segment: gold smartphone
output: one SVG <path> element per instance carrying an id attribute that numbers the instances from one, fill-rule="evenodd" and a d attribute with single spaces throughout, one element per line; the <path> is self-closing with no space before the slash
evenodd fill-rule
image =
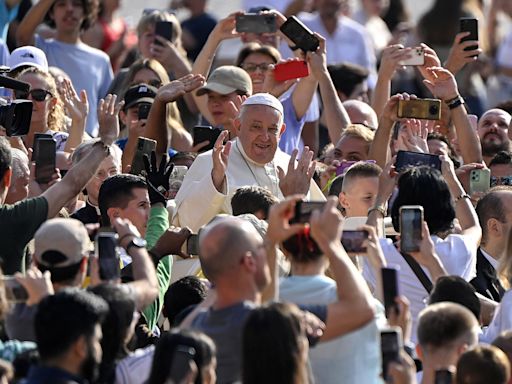
<path id="1" fill-rule="evenodd" d="M 441 101 L 438 99 L 415 99 L 411 100 L 399 100 L 398 107 L 398 114 L 397 114 L 399 118 L 412 118 L 430 120 L 440 120 L 441 116 Z"/>

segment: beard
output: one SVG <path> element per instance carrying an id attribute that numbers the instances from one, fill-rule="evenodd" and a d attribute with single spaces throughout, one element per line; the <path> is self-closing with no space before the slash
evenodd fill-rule
<path id="1" fill-rule="evenodd" d="M 83 362 L 81 368 L 81 376 L 90 383 L 94 383 L 98 380 L 99 376 L 99 364 L 96 360 L 94 356 L 93 349 L 91 345 L 87 348 L 89 349 L 88 354 L 86 358 Z"/>
<path id="2" fill-rule="evenodd" d="M 482 154 L 483 156 L 487 156 L 488 157 L 496 155 L 498 152 L 503 151 L 508 151 L 509 149 L 509 142 L 508 140 L 496 141 L 497 140 L 485 141 L 485 140 L 481 142 Z"/>

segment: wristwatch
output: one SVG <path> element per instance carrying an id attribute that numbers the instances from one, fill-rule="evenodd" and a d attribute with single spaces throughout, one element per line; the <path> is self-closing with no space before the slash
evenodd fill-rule
<path id="1" fill-rule="evenodd" d="M 128 254 L 131 247 L 135 247 L 139 249 L 141 248 L 145 248 L 147 245 L 147 244 L 146 240 L 140 237 L 134 237 L 128 244 L 125 249 Z"/>

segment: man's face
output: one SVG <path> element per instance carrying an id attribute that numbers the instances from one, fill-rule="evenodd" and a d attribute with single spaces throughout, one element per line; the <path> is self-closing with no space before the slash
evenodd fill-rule
<path id="1" fill-rule="evenodd" d="M 347 7 L 348 0 L 317 0 L 317 9 L 321 17 L 328 17 L 332 18 L 333 16 L 337 16 L 342 9 Z"/>
<path id="2" fill-rule="evenodd" d="M 145 237 L 147 225 L 149 219 L 150 207 L 150 202 L 147 189 L 143 188 L 136 188 L 132 190 L 133 199 L 129 201 L 128 205 L 124 208 L 119 208 L 119 218 L 129 219 L 133 223 L 140 233 L 142 237 Z"/>
<path id="3" fill-rule="evenodd" d="M 74 32 L 79 31 L 84 19 L 84 10 L 82 0 L 56 0 L 54 3 L 53 8 L 50 15 L 54 21 L 58 31 L 69 32 Z"/>
<path id="4" fill-rule="evenodd" d="M 28 166 L 25 164 L 20 164 L 21 168 L 21 175 L 15 179 L 11 180 L 11 184 L 8 190 L 6 198 L 6 204 L 13 204 L 19 201 L 21 201 L 27 198 L 29 192 L 28 188 L 29 182 L 29 176 L 30 174 Z"/>
<path id="5" fill-rule="evenodd" d="M 282 126 L 280 112 L 271 107 L 263 105 L 251 105 L 242 108 L 240 118 L 236 123 L 237 134 L 245 152 L 252 160 L 260 164 L 265 164 L 273 160 L 277 148 Z"/>
<path id="6" fill-rule="evenodd" d="M 340 203 L 345 209 L 345 217 L 354 217 L 367 216 L 368 210 L 373 206 L 374 206 L 379 183 L 379 179 L 376 177 L 359 177 L 354 179 L 345 192 L 341 192 L 340 197 Z"/>
<path id="7" fill-rule="evenodd" d="M 81 368 L 81 376 L 85 379 L 90 382 L 94 382 L 97 380 L 99 373 L 99 366 L 101 362 L 102 358 L 102 349 L 101 345 L 102 335 L 102 330 L 100 325 L 96 323 L 93 335 L 87 340 L 88 346 L 88 352 L 86 357 L 82 363 Z"/>
<path id="8" fill-rule="evenodd" d="M 97 204 L 99 192 L 99 190 L 103 182 L 109 177 L 116 175 L 120 173 L 120 164 L 118 164 L 112 156 L 107 156 L 101 163 L 96 173 L 85 186 L 89 198 L 93 204 Z"/>
<path id="9" fill-rule="evenodd" d="M 352 93 L 350 94 L 349 99 L 363 101 L 361 102 L 369 103 L 368 90 L 367 82 L 365 81 L 364 81 L 356 85 Z"/>
<path id="10" fill-rule="evenodd" d="M 480 139 L 483 156 L 492 156 L 502 150 L 509 150 L 508 126 L 509 126 L 511 117 L 507 112 L 497 109 L 493 109 L 484 114 L 478 123 L 478 135 Z"/>
<path id="11" fill-rule="evenodd" d="M 356 137 L 349 136 L 345 136 L 338 142 L 334 151 L 334 159 L 342 161 L 356 161 L 367 160 L 368 152 L 369 148 L 367 143 L 363 139 Z"/>
<path id="12" fill-rule="evenodd" d="M 213 120 L 213 124 L 216 126 L 221 126 L 231 125 L 232 121 L 232 115 L 230 112 L 230 107 L 229 103 L 235 101 L 238 95 L 234 92 L 224 95 L 217 93 L 218 92 L 209 91 L 207 94 L 207 103 L 208 109 L 212 116 Z"/>

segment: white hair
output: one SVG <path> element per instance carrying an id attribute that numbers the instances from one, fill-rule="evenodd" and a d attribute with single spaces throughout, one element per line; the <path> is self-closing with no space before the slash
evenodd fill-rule
<path id="1" fill-rule="evenodd" d="M 24 168 L 23 166 L 24 164 L 27 171 L 29 168 L 29 161 L 28 157 L 22 150 L 15 148 L 11 148 L 12 164 L 12 171 L 13 179 L 17 179 L 25 176 Z"/>
<path id="2" fill-rule="evenodd" d="M 242 105 L 240 109 L 239 115 L 239 119 L 241 120 L 245 112 L 245 111 L 248 107 L 257 106 L 259 106 L 255 104 L 250 104 L 252 105 Z M 279 111 L 278 112 L 280 116 L 278 124 L 278 128 L 280 129 L 283 125 L 284 123 L 284 116 Z M 274 109 L 274 108 L 271 107 L 269 106 L 267 107 Z M 277 109 L 274 110 L 276 110 L 277 112 Z M 263 106 L 265 106 L 264 104 Z"/>

